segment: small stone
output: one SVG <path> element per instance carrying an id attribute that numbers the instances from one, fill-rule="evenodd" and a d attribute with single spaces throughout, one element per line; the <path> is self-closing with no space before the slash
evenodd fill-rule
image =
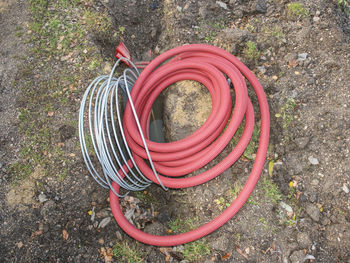
<path id="1" fill-rule="evenodd" d="M 291 61 L 298 59 L 297 58 L 297 54 L 295 53 L 287 53 L 289 54 L 285 55 L 284 60 L 288 62 Z"/>
<path id="2" fill-rule="evenodd" d="M 286 213 L 292 213 L 293 211 L 292 207 L 287 204 L 284 202 L 280 202 L 280 206 L 285 210 L 288 212 Z"/>
<path id="3" fill-rule="evenodd" d="M 312 156 L 311 155 L 308 159 L 311 164 L 314 165 L 318 165 L 319 163 L 318 159 Z"/>
<path id="4" fill-rule="evenodd" d="M 316 186 L 319 184 L 319 180 L 315 179 L 314 178 L 311 182 L 311 185 Z"/>
<path id="5" fill-rule="evenodd" d="M 294 140 L 295 144 L 299 147 L 297 148 L 304 149 L 306 147 L 310 140 L 310 138 L 308 137 L 298 137 L 300 138 L 297 138 Z"/>
<path id="6" fill-rule="evenodd" d="M 299 54 L 298 55 L 298 59 L 299 61 L 303 61 L 306 60 L 306 59 L 308 55 L 307 53 L 301 53 Z"/>
<path id="7" fill-rule="evenodd" d="M 318 197 L 316 193 L 312 193 L 311 195 L 310 193 L 309 200 L 310 202 L 315 203 L 317 201 Z"/>
<path id="8" fill-rule="evenodd" d="M 48 200 L 45 194 L 40 194 L 38 197 L 40 203 L 43 203 Z"/>
<path id="9" fill-rule="evenodd" d="M 255 8 L 258 13 L 262 13 L 263 14 L 267 12 L 267 6 L 265 0 L 258 0 L 258 2 L 256 6 L 256 8 Z"/>
<path id="10" fill-rule="evenodd" d="M 266 68 L 263 66 L 258 66 L 258 69 L 261 74 L 265 74 L 266 72 Z"/>
<path id="11" fill-rule="evenodd" d="M 347 195 L 349 193 L 349 189 L 347 185 L 344 183 L 342 187 L 342 189 Z"/>
<path id="12" fill-rule="evenodd" d="M 104 239 L 103 238 L 99 238 L 98 241 L 99 244 L 102 245 L 104 244 Z"/>
<path id="13" fill-rule="evenodd" d="M 222 235 L 221 236 L 213 240 L 210 244 L 210 246 L 212 249 L 224 252 L 228 250 L 230 243 L 230 241 L 226 236 Z"/>
<path id="14" fill-rule="evenodd" d="M 330 224 L 331 222 L 332 221 L 328 218 L 326 217 L 321 220 L 321 224 L 325 226 Z"/>
<path id="15" fill-rule="evenodd" d="M 311 219 L 317 222 L 319 222 L 320 218 L 320 212 L 319 208 L 315 205 L 311 204 L 309 204 L 307 205 L 305 210 L 307 214 L 311 217 Z"/>
<path id="16" fill-rule="evenodd" d="M 226 10 L 227 10 L 227 4 L 223 2 L 219 1 L 216 1 L 216 4 L 222 8 Z"/>
<path id="17" fill-rule="evenodd" d="M 182 7 L 180 6 L 178 6 L 176 7 L 179 12 L 182 12 Z"/>
<path id="18" fill-rule="evenodd" d="M 18 248 L 22 248 L 23 246 L 23 242 L 21 241 L 17 243 L 17 246 Z"/>
<path id="19" fill-rule="evenodd" d="M 106 218 L 112 215 L 111 214 L 111 213 L 107 208 L 105 209 L 100 210 L 102 211 L 96 212 L 96 217 L 99 218 Z"/>
<path id="20" fill-rule="evenodd" d="M 305 254 L 303 250 L 298 250 L 300 251 L 295 251 L 291 254 L 290 259 L 291 263 L 304 263 Z"/>
<path id="21" fill-rule="evenodd" d="M 308 234 L 304 232 L 301 232 L 297 234 L 297 241 L 300 247 L 300 248 L 307 249 L 312 245 L 312 242 Z"/>
<path id="22" fill-rule="evenodd" d="M 313 16 L 313 21 L 316 22 L 317 22 L 321 19 L 317 16 L 315 16 L 314 18 Z"/>
<path id="23" fill-rule="evenodd" d="M 272 79 L 276 81 L 277 79 L 278 81 L 278 77 L 275 75 L 271 77 L 273 78 Z"/>
<path id="24" fill-rule="evenodd" d="M 317 15 L 315 16 L 319 16 L 321 12 L 318 10 L 317 10 L 315 14 Z"/>
<path id="25" fill-rule="evenodd" d="M 116 231 L 116 234 L 117 240 L 122 240 L 123 238 L 122 239 L 122 234 L 118 231 Z"/>
<path id="26" fill-rule="evenodd" d="M 107 217 L 105 218 L 100 222 L 98 227 L 101 228 L 103 228 L 109 224 L 111 220 L 111 217 Z"/>

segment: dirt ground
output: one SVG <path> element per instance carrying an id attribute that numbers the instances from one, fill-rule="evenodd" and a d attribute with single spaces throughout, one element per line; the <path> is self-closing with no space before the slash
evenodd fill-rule
<path id="1" fill-rule="evenodd" d="M 0 2 L 0 190 L 0 262 L 251 262 L 350 262 L 350 103 L 350 1 L 302 0 L 297 2 L 282 0 L 225 0 L 221 1 L 161 0 L 100 1 L 84 0 L 36 0 L 24 1 L 9 0 Z M 124 41 L 132 53 L 135 60 L 144 60 L 177 46 L 190 43 L 208 43 L 225 49 L 238 57 L 258 76 L 268 97 L 271 115 L 271 133 L 269 154 L 262 176 L 251 197 L 238 214 L 220 229 L 196 242 L 166 249 L 141 244 L 127 236 L 115 222 L 108 205 L 108 191 L 100 187 L 88 174 L 81 155 L 77 130 L 80 99 L 89 82 L 98 75 L 109 72 L 113 64 L 114 49 L 120 40 Z M 160 187 L 152 186 L 144 192 L 132 194 L 121 203 L 126 211 L 133 211 L 132 219 L 138 227 L 155 234 L 180 233 L 207 222 L 221 212 L 237 195 L 246 181 L 253 163 L 257 146 L 257 136 L 253 136 L 251 144 L 237 163 L 216 179 L 201 186 L 188 189 L 163 191 Z M 177 140 L 191 133 L 204 122 L 210 109 L 210 98 L 206 89 L 195 83 L 185 82 L 165 90 L 163 118 L 167 140 Z M 236 143 L 235 138 L 223 153 L 200 172 L 220 161 Z M 194 99 L 188 104 L 188 96 Z M 252 99 L 255 108 L 258 103 Z"/>

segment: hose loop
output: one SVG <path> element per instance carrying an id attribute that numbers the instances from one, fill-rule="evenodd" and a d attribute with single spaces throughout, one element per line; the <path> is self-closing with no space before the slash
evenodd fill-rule
<path id="1" fill-rule="evenodd" d="M 217 47 L 201 44 L 193 44 L 178 47 L 163 53 L 148 64 L 140 63 L 135 65 L 145 69 L 140 73 L 130 60 L 122 58 L 118 60 L 110 75 L 96 78 L 89 86 L 82 99 L 79 118 L 79 133 L 83 157 L 89 171 L 98 183 L 110 190 L 110 204 L 114 217 L 122 229 L 132 237 L 143 243 L 160 246 L 173 246 L 193 241 L 213 232 L 234 216 L 248 199 L 258 181 L 264 165 L 269 142 L 270 117 L 268 104 L 263 88 L 253 73 L 233 55 Z M 211 221 L 190 232 L 169 236 L 159 236 L 146 233 L 138 229 L 126 219 L 119 204 L 119 191 L 121 187 L 129 191 L 138 191 L 144 189 L 153 182 L 164 188 L 184 188 L 196 186 L 207 182 L 216 177 L 232 166 L 240 157 L 249 143 L 254 129 L 254 110 L 247 91 L 246 80 L 250 83 L 256 94 L 259 103 L 261 124 L 259 142 L 256 158 L 250 174 L 239 195 L 225 211 Z M 192 80 L 202 83 L 208 90 L 212 98 L 211 112 L 204 124 L 195 132 L 183 139 L 174 142 L 162 143 L 155 142 L 149 139 L 150 116 L 153 104 L 159 94 L 170 85 L 183 80 Z M 239 141 L 228 155 L 221 162 L 199 174 L 186 176 L 206 165 L 217 157 L 230 142 L 244 119 L 245 121 L 244 130 Z M 93 148 L 103 171 L 104 177 L 97 172 L 89 152 L 89 145 L 84 126 L 88 126 Z M 126 70 L 119 78 L 114 77 L 115 68 L 122 59 L 133 67 Z M 123 115 L 119 106 L 119 88 L 127 99 Z M 230 92 L 231 83 L 235 93 L 235 100 L 233 110 Z M 88 106 L 88 115 L 84 116 L 84 110 Z M 83 121 L 88 118 L 88 125 Z"/>

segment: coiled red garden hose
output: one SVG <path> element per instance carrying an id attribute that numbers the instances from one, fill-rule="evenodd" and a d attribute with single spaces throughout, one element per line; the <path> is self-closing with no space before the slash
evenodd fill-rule
<path id="1" fill-rule="evenodd" d="M 209 222 L 194 230 L 181 234 L 165 236 L 159 236 L 146 233 L 133 226 L 125 217 L 119 204 L 119 197 L 110 190 L 110 204 L 114 217 L 122 229 L 129 235 L 139 241 L 147 244 L 159 246 L 174 246 L 196 240 L 216 230 L 234 216 L 248 199 L 258 181 L 264 165 L 269 142 L 270 117 L 268 104 L 263 88 L 253 73 L 233 55 L 217 47 L 201 44 L 194 44 L 179 47 L 169 50 L 156 58 L 147 65 L 134 84 L 131 94 L 137 114 L 155 167 L 164 186 L 171 188 L 184 188 L 198 185 L 209 181 L 231 167 L 244 151 L 250 140 L 254 126 L 254 111 L 248 95 L 245 79 L 246 78 L 254 89 L 259 103 L 261 119 L 261 130 L 258 149 L 253 167 L 248 179 L 240 193 L 230 206 L 221 214 Z M 148 140 L 149 118 L 153 103 L 163 89 L 180 80 L 194 80 L 200 82 L 209 90 L 212 100 L 212 108 L 211 113 L 206 122 L 195 132 L 182 140 L 166 143 L 158 143 Z M 123 121 L 126 139 L 138 166 L 144 175 L 153 182 L 159 184 L 159 182 L 151 169 L 144 160 L 147 156 L 131 110 L 129 102 L 125 109 Z M 202 167 L 215 158 L 228 144 L 242 121 L 245 117 L 245 127 L 241 138 L 230 154 L 224 158 L 221 162 L 203 173 L 190 177 L 181 177 Z M 235 100 L 233 112 L 229 86 L 225 76 L 229 77 L 233 84 L 235 95 Z M 119 194 L 119 185 L 113 182 L 112 185 L 115 191 Z"/>

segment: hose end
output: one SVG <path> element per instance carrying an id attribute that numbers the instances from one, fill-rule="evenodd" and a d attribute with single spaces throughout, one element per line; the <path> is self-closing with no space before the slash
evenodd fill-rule
<path id="1" fill-rule="evenodd" d="M 131 65 L 129 61 L 132 61 L 132 57 L 130 52 L 127 48 L 125 44 L 121 41 L 117 47 L 115 51 L 115 57 L 118 59 L 122 59 L 122 60 L 126 65 L 130 67 Z M 125 58 L 129 60 L 125 60 L 122 58 Z"/>

